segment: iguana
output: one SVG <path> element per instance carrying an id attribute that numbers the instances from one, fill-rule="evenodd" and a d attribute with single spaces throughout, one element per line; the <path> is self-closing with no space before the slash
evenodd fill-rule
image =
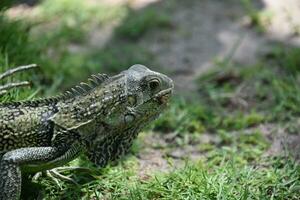
<path id="1" fill-rule="evenodd" d="M 86 154 L 89 159 L 98 166 L 105 166 L 109 161 L 117 159 L 128 151 L 134 139 L 145 125 L 156 118 L 167 106 L 173 90 L 173 81 L 165 75 L 153 71 L 142 65 L 133 65 L 128 69 L 115 76 L 110 77 L 100 74 L 92 75 L 88 83 L 83 83 L 56 97 L 27 101 L 0 103 L 0 200 L 14 200 L 20 198 L 21 184 L 21 174 L 27 172 L 36 172 L 51 169 L 65 164 L 72 160 L 82 153 Z"/>

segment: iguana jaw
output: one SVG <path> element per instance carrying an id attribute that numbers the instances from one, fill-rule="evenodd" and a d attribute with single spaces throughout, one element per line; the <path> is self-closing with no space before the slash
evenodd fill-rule
<path id="1" fill-rule="evenodd" d="M 161 91 L 154 96 L 154 98 L 155 98 L 162 104 L 166 104 L 168 103 L 173 91 L 173 87 L 166 89 L 162 91 Z"/>

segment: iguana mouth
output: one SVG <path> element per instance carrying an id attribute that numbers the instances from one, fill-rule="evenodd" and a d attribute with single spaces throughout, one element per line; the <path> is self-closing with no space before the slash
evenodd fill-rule
<path id="1" fill-rule="evenodd" d="M 167 104 L 172 94 L 173 88 L 169 88 L 164 90 L 163 90 L 156 94 L 154 97 L 155 98 L 162 104 Z"/>

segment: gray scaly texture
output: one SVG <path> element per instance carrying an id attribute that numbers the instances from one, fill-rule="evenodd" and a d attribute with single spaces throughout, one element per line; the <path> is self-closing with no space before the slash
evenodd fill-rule
<path id="1" fill-rule="evenodd" d="M 110 77 L 100 74 L 92 75 L 88 83 L 82 83 L 61 95 L 56 97 L 29 101 L 4 103 L 0 104 L 0 200 L 15 200 L 20 198 L 21 184 L 21 174 L 27 172 L 36 172 L 51 169 L 65 164 L 77 157 L 81 153 L 85 153 L 92 162 L 101 167 L 106 165 L 110 161 L 118 158 L 127 152 L 140 131 L 148 123 L 158 117 L 161 112 L 166 108 L 173 90 L 173 83 L 171 79 L 160 73 L 152 71 L 141 65 L 135 65 L 117 75 Z"/>

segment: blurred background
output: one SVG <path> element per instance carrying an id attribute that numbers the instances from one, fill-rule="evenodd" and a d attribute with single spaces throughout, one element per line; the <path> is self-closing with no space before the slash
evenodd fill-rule
<path id="1" fill-rule="evenodd" d="M 14 1 L 0 0 L 0 72 L 16 66 L 35 63 L 41 67 L 4 80 L 2 84 L 18 80 L 28 80 L 32 82 L 32 88 L 16 89 L 0 98 L 2 102 L 55 95 L 88 78 L 91 74 L 100 72 L 114 75 L 136 63 L 143 64 L 154 70 L 165 73 L 175 81 L 175 95 L 169 109 L 143 132 L 132 148 L 130 156 L 101 170 L 95 169 L 95 174 L 65 173 L 79 182 L 78 186 L 61 181 L 59 186 L 46 177 L 36 183 L 40 190 L 44 191 L 44 199 L 242 199 L 300 199 L 300 170 L 299 166 L 300 152 L 299 116 L 300 110 L 300 0 L 185 0 L 26 0 Z M 93 167 L 84 157 L 70 164 Z M 32 198 L 41 195 L 24 191 L 23 195 L 28 195 Z"/>

